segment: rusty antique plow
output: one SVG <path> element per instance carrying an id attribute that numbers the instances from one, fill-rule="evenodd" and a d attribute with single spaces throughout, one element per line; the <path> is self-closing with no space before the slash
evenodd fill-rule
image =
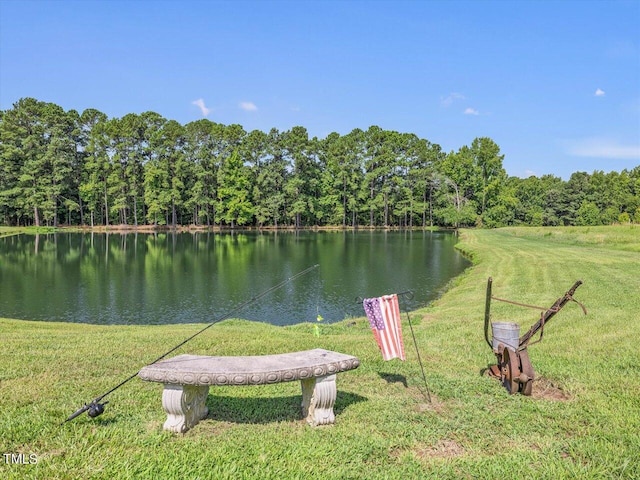
<path id="1" fill-rule="evenodd" d="M 535 380 L 535 372 L 531 363 L 527 349 L 529 345 L 541 341 L 544 333 L 545 324 L 570 301 L 578 303 L 586 314 L 586 308 L 574 299 L 573 294 L 582 283 L 579 279 L 573 286 L 548 309 L 537 307 L 499 298 L 492 296 L 492 279 L 490 276 L 487 285 L 484 327 L 485 340 L 496 356 L 497 364 L 489 366 L 488 374 L 499 379 L 505 387 L 511 394 L 518 393 L 529 396 L 532 394 L 533 381 Z M 535 308 L 542 311 L 540 318 L 523 336 L 519 337 L 520 328 L 518 324 L 509 322 L 490 322 L 490 311 L 492 299 L 525 307 Z M 539 331 L 541 337 L 535 342 L 530 341 Z M 489 339 L 489 323 L 491 323 L 492 339 Z"/>

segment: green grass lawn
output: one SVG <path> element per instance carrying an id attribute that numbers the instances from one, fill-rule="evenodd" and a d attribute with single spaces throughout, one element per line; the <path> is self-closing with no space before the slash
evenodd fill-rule
<path id="1" fill-rule="evenodd" d="M 164 433 L 160 385 L 135 379 L 107 397 L 106 413 L 93 420 L 84 415 L 64 425 L 59 424 L 82 404 L 103 393 L 203 326 L 199 324 L 160 326 L 103 326 L 0 320 L 0 478 L 306 479 L 521 478 L 640 478 L 640 227 L 583 228 L 518 228 L 462 231 L 459 246 L 475 263 L 435 304 L 410 313 L 433 402 L 428 404 L 407 321 L 403 315 L 407 361 L 383 362 L 364 317 L 322 327 L 322 335 L 315 337 L 311 323 L 284 328 L 238 320 L 222 321 L 176 352 L 218 355 L 275 353 L 319 347 L 356 355 L 362 360 L 359 369 L 339 374 L 335 425 L 311 428 L 300 418 L 300 382 L 250 387 L 211 387 L 208 402 L 210 416 L 184 435 Z M 538 378 L 532 397 L 509 395 L 498 382 L 481 374 L 496 359 L 482 338 L 486 280 L 493 276 L 493 295 L 547 308 L 579 278 L 584 282 L 574 295 L 589 311 L 585 317 L 577 304 L 569 303 L 546 327 L 543 341 L 528 348 Z M 493 301 L 492 320 L 517 321 L 525 331 L 540 317 L 538 311 Z M 21 453 L 26 464 L 12 463 L 7 455 Z"/>

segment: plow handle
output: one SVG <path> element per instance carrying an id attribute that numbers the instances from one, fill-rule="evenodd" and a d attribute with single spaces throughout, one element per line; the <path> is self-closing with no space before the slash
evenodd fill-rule
<path id="1" fill-rule="evenodd" d="M 578 287 L 583 283 L 580 279 L 564 294 L 564 296 L 559 298 L 550 308 L 543 313 L 541 317 L 519 340 L 519 347 L 521 348 L 526 347 L 531 338 L 542 328 L 544 324 L 563 308 L 569 301 L 573 300 L 573 295 Z"/>
<path id="2" fill-rule="evenodd" d="M 485 309 L 484 326 L 484 331 L 485 339 L 490 348 L 493 350 L 493 345 L 489 338 L 490 309 L 491 305 L 492 285 L 492 277 L 489 277 L 487 282 L 486 299 Z"/>

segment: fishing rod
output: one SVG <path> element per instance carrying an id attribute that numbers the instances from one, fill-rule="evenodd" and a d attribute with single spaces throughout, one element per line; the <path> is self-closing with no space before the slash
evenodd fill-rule
<path id="1" fill-rule="evenodd" d="M 315 264 L 275 285 L 237 306 L 212 322 L 171 349 L 147 365 L 155 364 L 199 335 L 220 321 L 230 318 L 234 314 L 274 291 L 317 268 L 320 264 Z M 127 383 L 139 374 L 136 372 L 105 393 L 97 397 L 87 404 L 85 404 L 66 419 L 61 425 L 72 420 L 86 412 L 90 418 L 94 418 L 100 415 L 104 412 L 104 408 L 108 401 L 100 403 L 104 398 Z"/>

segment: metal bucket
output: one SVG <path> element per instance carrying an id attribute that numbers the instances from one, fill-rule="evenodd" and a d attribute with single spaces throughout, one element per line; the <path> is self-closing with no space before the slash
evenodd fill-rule
<path id="1" fill-rule="evenodd" d="M 492 322 L 492 345 L 494 350 L 498 350 L 498 345 L 501 343 L 513 351 L 515 351 L 519 346 L 520 327 L 519 324 L 508 322 Z"/>

